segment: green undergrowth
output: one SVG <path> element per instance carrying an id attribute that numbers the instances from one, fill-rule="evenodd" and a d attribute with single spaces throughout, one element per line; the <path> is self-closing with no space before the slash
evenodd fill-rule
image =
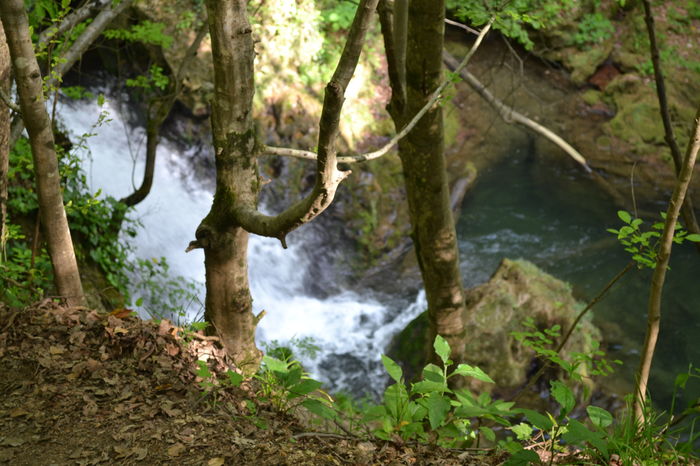
<path id="1" fill-rule="evenodd" d="M 415 442 L 464 451 L 476 456 L 506 452 L 510 456 L 505 465 L 556 463 L 565 464 L 607 464 L 614 459 L 621 464 L 686 464 L 698 459 L 694 446 L 700 434 L 696 433 L 697 406 L 679 410 L 674 404 L 668 412 L 661 412 L 647 404 L 645 421 L 641 424 L 636 422 L 630 406 L 620 412 L 612 413 L 589 402 L 587 397 L 578 397 L 568 384 L 561 381 L 551 381 L 548 395 L 556 408 L 549 412 L 518 407 L 515 402 L 494 399 L 486 393 L 475 393 L 466 389 L 453 389 L 450 382 L 455 378 L 466 377 L 490 384 L 494 381 L 478 367 L 452 361 L 450 346 L 439 335 L 432 346 L 441 363 L 425 365 L 420 380 L 406 384 L 401 367 L 389 357 L 382 355 L 382 362 L 390 379 L 381 402 L 357 401 L 344 394 L 332 396 L 323 389 L 322 383 L 312 378 L 288 348 L 270 348 L 259 371 L 251 381 L 257 388 L 257 396 L 245 402 L 251 420 L 260 428 L 267 428 L 266 423 L 256 414 L 263 405 L 282 413 L 295 414 L 309 423 L 316 430 L 351 438 L 404 444 Z M 200 360 L 197 373 L 204 398 L 216 404 L 218 390 L 240 385 L 245 379 L 230 369 L 224 376 L 216 375 Z M 700 378 L 700 370 L 692 367 L 675 379 L 675 394 L 680 393 L 691 378 Z M 522 336 L 521 340 L 529 340 L 532 347 L 538 347 L 538 341 L 558 334 L 555 328 L 551 332 Z M 562 360 L 540 350 L 539 355 L 561 365 Z"/>
<path id="2" fill-rule="evenodd" d="M 164 258 L 140 258 L 135 256 L 129 240 L 135 236 L 140 225 L 127 216 L 119 232 L 112 224 L 114 210 L 120 206 L 117 200 L 90 189 L 79 151 L 87 151 L 86 141 L 92 133 L 81 134 L 71 142 L 61 133 L 57 133 L 59 142 L 56 146 L 65 207 L 75 247 L 76 256 L 83 272 L 83 285 L 90 304 L 99 307 L 114 308 L 132 305 L 154 318 L 167 318 L 179 325 L 196 315 L 201 318 L 203 305 L 199 299 L 199 286 L 196 282 L 172 274 Z M 38 218 L 39 205 L 34 179 L 34 170 L 31 150 L 28 140 L 21 138 L 10 153 L 8 216 L 6 233 L 0 245 L 0 300 L 12 307 L 21 308 L 27 303 L 41 300 L 54 294 L 53 272 Z M 94 125 L 98 126 L 109 118 L 104 112 Z"/>

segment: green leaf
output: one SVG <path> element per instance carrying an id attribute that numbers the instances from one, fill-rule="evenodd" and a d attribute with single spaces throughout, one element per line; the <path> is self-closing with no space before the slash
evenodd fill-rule
<path id="1" fill-rule="evenodd" d="M 404 418 L 406 413 L 406 409 L 408 402 L 408 394 L 404 385 L 399 383 L 390 385 L 385 391 L 384 396 L 384 405 L 388 413 L 396 420 L 400 420 Z"/>
<path id="2" fill-rule="evenodd" d="M 566 416 L 574 407 L 576 403 L 574 395 L 570 388 L 566 386 L 566 385 L 559 381 L 551 381 L 551 394 L 560 405 L 562 409 L 561 412 L 561 417 Z"/>
<path id="3" fill-rule="evenodd" d="M 450 355 L 451 350 L 449 345 L 447 341 L 441 336 L 437 335 L 434 342 L 434 348 L 436 353 L 442 361 L 444 365 L 446 365 Z"/>
<path id="4" fill-rule="evenodd" d="M 517 439 L 523 441 L 528 440 L 531 438 L 533 431 L 533 427 L 526 423 L 522 422 L 518 424 L 509 428 L 511 430 L 516 434 Z"/>
<path id="5" fill-rule="evenodd" d="M 545 431 L 549 431 L 553 426 L 552 420 L 536 411 L 527 409 L 521 409 L 520 411 L 522 412 L 530 423 L 539 429 Z"/>
<path id="6" fill-rule="evenodd" d="M 445 380 L 443 371 L 444 370 L 433 364 L 427 364 L 423 370 L 423 379 L 433 382 L 436 382 L 441 384 L 445 384 Z"/>
<path id="7" fill-rule="evenodd" d="M 675 379 L 674 386 L 683 389 L 685 389 L 686 384 L 690 377 L 690 373 L 682 373 L 677 375 Z"/>
<path id="8" fill-rule="evenodd" d="M 458 375 L 468 376 L 484 382 L 491 383 L 495 383 L 483 370 L 475 366 L 471 366 L 467 364 L 459 364 L 455 370 L 449 376 Z"/>
<path id="9" fill-rule="evenodd" d="M 401 383 L 402 374 L 402 370 L 400 366 L 390 358 L 385 355 L 381 355 L 382 362 L 387 372 L 394 381 L 398 383 Z"/>
<path id="10" fill-rule="evenodd" d="M 589 405 L 586 409 L 589 417 L 594 425 L 600 428 L 604 428 L 612 424 L 613 420 L 612 414 L 602 408 L 593 405 Z"/>
<path id="11" fill-rule="evenodd" d="M 306 409 L 320 417 L 327 419 L 332 420 L 336 418 L 336 413 L 322 402 L 317 399 L 310 398 L 305 400 L 302 404 Z"/>
<path id="12" fill-rule="evenodd" d="M 584 425 L 578 421 L 571 419 L 567 425 L 567 431 L 561 437 L 567 442 L 574 445 L 586 442 L 592 445 L 607 457 L 608 455 L 608 442 L 604 439 L 605 435 L 601 432 L 595 432 L 591 431 Z"/>
<path id="13" fill-rule="evenodd" d="M 431 428 L 433 430 L 437 429 L 444 421 L 451 407 L 450 402 L 438 393 L 432 393 L 427 399 L 428 416 Z"/>
<path id="14" fill-rule="evenodd" d="M 229 379 L 229 384 L 235 387 L 238 387 L 244 379 L 242 375 L 238 373 L 228 369 L 227 373 L 226 373 Z"/>
<path id="15" fill-rule="evenodd" d="M 623 210 L 619 210 L 617 213 L 618 217 L 624 222 L 628 224 L 632 221 L 632 218 L 629 212 Z"/>
<path id="16" fill-rule="evenodd" d="M 412 393 L 424 394 L 436 392 L 441 393 L 447 391 L 448 389 L 445 383 L 434 382 L 427 380 L 422 380 L 412 385 Z"/>
<path id="17" fill-rule="evenodd" d="M 292 399 L 301 396 L 305 395 L 314 391 L 321 387 L 322 383 L 316 380 L 312 379 L 304 379 L 289 389 L 288 399 Z"/>
<path id="18" fill-rule="evenodd" d="M 288 368 L 287 363 L 271 356 L 265 355 L 263 358 L 263 362 L 265 366 L 269 371 L 274 372 L 285 374 L 288 372 Z"/>
<path id="19" fill-rule="evenodd" d="M 700 234 L 690 234 L 686 236 L 685 239 L 692 242 L 700 242 Z"/>
<path id="20" fill-rule="evenodd" d="M 494 430 L 489 427 L 484 426 L 480 426 L 479 430 L 484 436 L 488 441 L 495 443 L 496 441 L 496 435 L 494 431 Z"/>
<path id="21" fill-rule="evenodd" d="M 515 452 L 512 452 L 512 456 L 504 463 L 504 466 L 529 466 L 535 464 L 542 464 L 538 454 L 531 450 L 525 450 L 520 446 L 521 449 Z"/>

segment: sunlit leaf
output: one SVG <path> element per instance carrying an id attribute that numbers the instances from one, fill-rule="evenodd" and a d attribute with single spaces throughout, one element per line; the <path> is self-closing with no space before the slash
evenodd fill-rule
<path id="1" fill-rule="evenodd" d="M 484 382 L 491 383 L 496 383 L 480 368 L 475 366 L 471 366 L 467 364 L 459 364 L 456 368 L 451 375 L 461 375 L 471 377 Z"/>
<path id="2" fill-rule="evenodd" d="M 604 428 L 612 424 L 613 420 L 612 414 L 602 408 L 593 405 L 589 405 L 586 409 L 590 419 L 593 424 L 598 427 Z"/>
<path id="3" fill-rule="evenodd" d="M 402 370 L 400 366 L 390 358 L 385 355 L 381 355 L 382 362 L 390 377 L 397 383 L 401 383 L 402 374 Z"/>
<path id="4" fill-rule="evenodd" d="M 448 342 L 441 336 L 437 335 L 434 342 L 434 348 L 436 353 L 440 358 L 445 365 L 446 365 L 450 355 L 451 350 Z"/>

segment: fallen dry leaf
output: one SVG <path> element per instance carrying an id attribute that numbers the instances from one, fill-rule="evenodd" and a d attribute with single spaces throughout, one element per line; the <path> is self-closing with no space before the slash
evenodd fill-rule
<path id="1" fill-rule="evenodd" d="M 182 444 L 181 443 L 177 443 L 167 449 L 167 454 L 171 457 L 176 457 L 183 453 L 186 447 Z"/>

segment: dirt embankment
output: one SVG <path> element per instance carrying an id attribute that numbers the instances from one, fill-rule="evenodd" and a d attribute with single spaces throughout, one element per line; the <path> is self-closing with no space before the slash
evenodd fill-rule
<path id="1" fill-rule="evenodd" d="M 466 454 L 419 445 L 403 445 L 334 433 L 317 433 L 318 427 L 293 415 L 276 411 L 258 397 L 259 386 L 253 381 L 244 382 L 239 388 L 220 386 L 207 391 L 200 388 L 197 361 L 204 361 L 215 376 L 207 381 L 215 383 L 230 366 L 213 340 L 192 333 L 184 334 L 164 319 L 159 325 L 130 316 L 130 311 L 122 309 L 105 315 L 85 308 L 66 308 L 46 301 L 22 310 L 13 310 L 0 306 L 0 464 L 23 465 L 175 464 L 220 466 L 227 465 L 437 464 L 497 464 L 497 458 L 473 457 Z"/>

